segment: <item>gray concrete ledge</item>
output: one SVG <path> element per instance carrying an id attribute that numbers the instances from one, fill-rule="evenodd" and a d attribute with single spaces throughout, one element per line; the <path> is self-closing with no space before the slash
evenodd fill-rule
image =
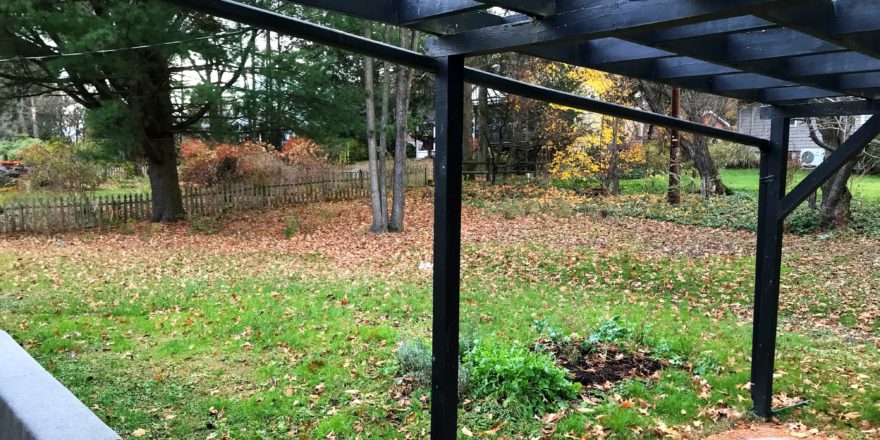
<path id="1" fill-rule="evenodd" d="M 44 369 L 4 331 L 0 330 L 0 440 L 117 440 L 121 437 L 107 426 L 66 388 Z"/>

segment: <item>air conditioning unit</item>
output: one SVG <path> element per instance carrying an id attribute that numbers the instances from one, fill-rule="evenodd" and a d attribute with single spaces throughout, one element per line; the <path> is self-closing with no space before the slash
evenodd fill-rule
<path id="1" fill-rule="evenodd" d="M 807 168 L 815 168 L 823 162 L 825 154 L 825 150 L 820 148 L 809 148 L 800 150 L 799 155 L 800 160 L 802 167 Z"/>

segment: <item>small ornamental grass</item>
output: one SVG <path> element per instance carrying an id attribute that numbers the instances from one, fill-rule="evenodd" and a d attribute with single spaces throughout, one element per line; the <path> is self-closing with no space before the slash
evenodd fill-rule
<path id="1" fill-rule="evenodd" d="M 473 395 L 480 398 L 493 398 L 499 400 L 503 407 L 512 413 L 525 416 L 553 411 L 567 400 L 574 399 L 581 389 L 580 384 L 569 381 L 566 377 L 567 371 L 557 365 L 549 355 L 531 351 L 523 347 L 505 344 L 495 341 L 481 340 L 465 358 L 465 362 L 469 367 Z"/>
<path id="2" fill-rule="evenodd" d="M 418 385 L 423 386 L 430 386 L 432 369 L 432 350 L 431 346 L 428 342 L 418 338 L 414 338 L 403 341 L 398 347 L 395 354 L 399 364 L 399 373 L 403 376 L 407 376 L 415 379 Z M 459 396 L 465 396 L 469 394 L 471 390 L 470 375 L 469 366 L 465 364 L 459 366 L 458 377 L 458 390 Z M 472 340 L 463 337 L 460 343 L 461 347 L 468 347 L 472 345 Z"/>
<path id="3" fill-rule="evenodd" d="M 400 344 L 396 352 L 396 356 L 399 363 L 401 373 L 412 376 L 422 381 L 429 382 L 430 380 L 432 365 L 432 351 L 430 345 L 422 339 L 415 338 L 404 341 Z"/>

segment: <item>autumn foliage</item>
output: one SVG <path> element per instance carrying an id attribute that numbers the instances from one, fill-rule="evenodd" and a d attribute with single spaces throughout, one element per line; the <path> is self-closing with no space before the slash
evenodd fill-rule
<path id="1" fill-rule="evenodd" d="M 615 141 L 612 126 L 614 122 L 611 117 L 598 117 L 591 128 L 586 130 L 570 144 L 562 148 L 556 150 L 552 160 L 548 166 L 548 171 L 554 176 L 563 180 L 586 180 L 603 177 L 609 172 L 612 154 L 610 146 L 614 143 L 617 147 L 619 156 L 618 170 L 625 173 L 645 163 L 646 157 L 645 152 L 640 143 L 629 141 L 623 132 L 619 132 Z"/>
<path id="2" fill-rule="evenodd" d="M 236 144 L 210 141 L 189 138 L 184 140 L 180 146 L 181 180 L 194 184 L 207 186 L 223 183 L 231 183 L 243 181 L 258 183 L 265 183 L 271 180 L 285 178 L 293 173 L 294 168 L 308 168 L 327 163 L 327 157 L 322 147 L 307 138 L 295 137 L 285 142 L 281 150 L 277 150 L 269 144 L 257 141 L 247 141 Z"/>
<path id="3" fill-rule="evenodd" d="M 551 160 L 547 168 L 551 175 L 562 180 L 590 180 L 607 176 L 610 170 L 612 158 L 612 146 L 616 147 L 618 154 L 618 172 L 626 172 L 645 162 L 645 153 L 641 145 L 630 137 L 631 130 L 626 124 L 617 122 L 612 117 L 596 115 L 560 105 L 551 104 L 547 112 L 560 114 L 567 112 L 576 114 L 575 118 L 549 117 L 539 128 L 539 133 L 543 132 L 548 140 L 544 146 L 550 152 Z M 564 84 L 580 95 L 618 102 L 626 99 L 628 84 L 606 73 L 584 68 L 565 66 L 555 63 L 548 63 L 538 70 L 543 81 L 553 84 Z M 618 124 L 616 132 L 614 126 Z"/>
<path id="4" fill-rule="evenodd" d="M 310 139 L 305 137 L 297 136 L 289 139 L 284 142 L 280 151 L 276 154 L 289 165 L 304 167 L 311 167 L 327 165 L 329 163 L 326 151 L 319 145 Z"/>

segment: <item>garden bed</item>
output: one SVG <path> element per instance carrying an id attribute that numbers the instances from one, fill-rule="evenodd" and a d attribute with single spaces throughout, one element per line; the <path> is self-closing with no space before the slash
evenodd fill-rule
<path id="1" fill-rule="evenodd" d="M 571 338 L 561 342 L 554 342 L 547 340 L 541 340 L 537 341 L 548 353 L 552 354 L 558 365 L 568 370 L 570 380 L 580 383 L 585 389 L 592 387 L 605 388 L 609 385 L 627 379 L 652 377 L 663 368 L 663 363 L 650 357 L 649 353 L 640 350 L 629 352 L 613 344 L 596 343 L 592 344 L 586 340 L 578 338 Z"/>

